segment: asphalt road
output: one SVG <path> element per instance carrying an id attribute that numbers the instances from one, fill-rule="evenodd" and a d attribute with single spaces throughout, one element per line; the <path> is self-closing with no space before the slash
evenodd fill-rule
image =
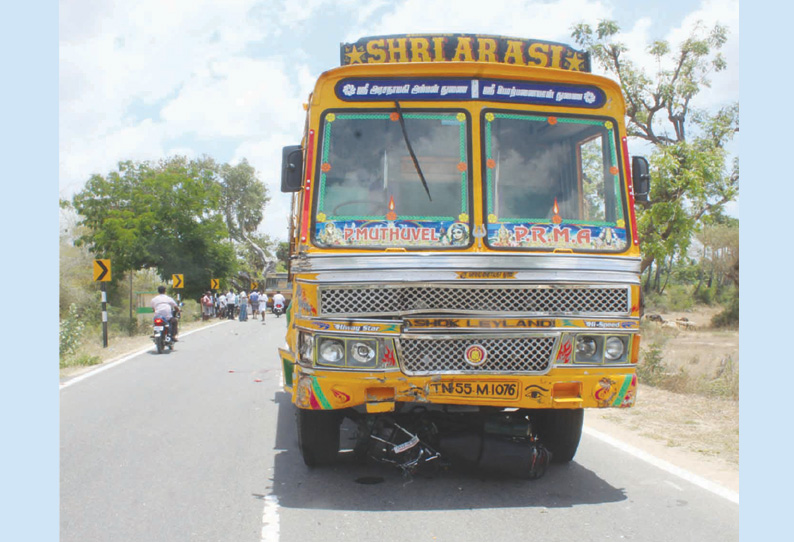
<path id="1" fill-rule="evenodd" d="M 552 466 L 543 478 L 533 481 L 498 478 L 480 473 L 443 472 L 432 477 L 404 478 L 400 472 L 386 465 L 359 466 L 346 456 L 336 467 L 311 470 L 304 466 L 297 447 L 293 407 L 281 389 L 277 348 L 284 343 L 285 319 L 269 318 L 266 326 L 255 320 L 227 322 L 184 336 L 174 352 L 158 355 L 152 350 L 61 388 L 60 476 L 60 525 L 62 542 L 113 541 L 226 541 L 233 542 L 329 540 L 378 541 L 475 541 L 554 540 L 729 541 L 739 539 L 739 505 L 586 434 L 575 459 L 570 465 Z"/>

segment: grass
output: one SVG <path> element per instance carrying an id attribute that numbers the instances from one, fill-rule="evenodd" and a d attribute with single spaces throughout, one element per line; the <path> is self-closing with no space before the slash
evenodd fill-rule
<path id="1" fill-rule="evenodd" d="M 715 374 L 711 375 L 703 374 L 694 374 L 682 366 L 675 368 L 665 362 L 663 358 L 663 345 L 653 341 L 648 348 L 641 352 L 640 361 L 637 367 L 638 377 L 644 384 L 676 393 L 687 394 L 694 394 L 703 396 L 739 400 L 739 372 L 738 365 L 729 357 L 724 359 Z"/>
<path id="2" fill-rule="evenodd" d="M 100 356 L 87 354 L 79 354 L 75 356 L 67 356 L 60 359 L 60 369 L 83 367 L 87 367 L 100 364 L 104 361 Z"/>

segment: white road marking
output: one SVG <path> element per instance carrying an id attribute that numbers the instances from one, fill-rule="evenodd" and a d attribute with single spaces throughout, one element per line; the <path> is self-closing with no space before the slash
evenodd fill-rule
<path id="1" fill-rule="evenodd" d="M 59 385 L 59 389 L 64 389 L 79 382 L 89 378 L 132 359 L 149 351 L 152 350 L 153 346 L 149 346 L 149 347 L 128 355 L 120 359 L 100 366 L 93 370 L 71 379 Z M 223 324 L 228 323 L 228 319 L 223 321 L 207 326 L 178 334 L 181 337 L 187 336 L 193 333 L 211 328 Z"/>
<path id="2" fill-rule="evenodd" d="M 645 452 L 639 449 L 593 429 L 584 426 L 583 431 L 584 433 L 634 456 L 650 464 L 682 479 L 709 491 L 738 505 L 739 503 L 739 495 L 738 493 L 713 482 Z"/>
<path id="3" fill-rule="evenodd" d="M 278 503 L 278 499 L 276 495 L 268 495 L 264 497 L 265 505 L 263 515 L 263 523 L 261 535 L 261 542 L 279 542 L 279 516 L 278 511 L 279 507 Z"/>

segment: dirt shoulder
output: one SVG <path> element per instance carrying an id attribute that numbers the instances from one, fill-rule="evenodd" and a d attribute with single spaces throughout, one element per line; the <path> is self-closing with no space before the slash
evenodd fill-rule
<path id="1" fill-rule="evenodd" d="M 585 416 L 585 426 L 607 434 L 667 462 L 710 480 L 739 493 L 739 402 L 733 400 L 709 398 L 688 394 L 679 394 L 640 384 L 635 407 L 627 409 L 588 409 Z"/>

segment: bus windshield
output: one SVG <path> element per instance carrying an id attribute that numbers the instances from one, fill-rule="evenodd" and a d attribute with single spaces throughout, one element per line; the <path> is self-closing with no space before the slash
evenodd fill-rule
<path id="1" fill-rule="evenodd" d="M 627 247 L 626 204 L 623 195 L 615 122 L 607 119 L 554 116 L 492 110 L 483 112 L 484 173 L 487 215 L 487 243 L 494 248 L 565 249 L 592 251 L 622 251 Z"/>
<path id="2" fill-rule="evenodd" d="M 470 242 L 470 194 L 469 123 L 467 114 L 461 111 L 403 111 L 402 124 L 398 111 L 357 110 L 353 112 L 326 112 L 323 117 L 318 165 L 318 195 L 315 213 L 314 241 L 320 246 L 435 248 L 468 246 Z M 420 169 L 426 182 L 427 192 L 419 174 Z M 416 160 L 410 155 L 409 143 Z"/>

